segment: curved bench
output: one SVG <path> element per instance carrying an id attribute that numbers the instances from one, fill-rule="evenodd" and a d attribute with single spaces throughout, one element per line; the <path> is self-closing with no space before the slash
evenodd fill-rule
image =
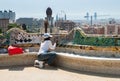
<path id="1" fill-rule="evenodd" d="M 55 64 L 58 66 L 62 67 L 76 70 L 81 71 L 86 71 L 99 73 L 112 74 L 120 75 L 120 58 L 110 58 L 94 57 L 83 56 L 71 54 L 65 53 L 57 53 L 57 57 L 55 61 Z M 11 56 L 7 55 L 3 54 L 5 55 L 0 55 L 0 67 L 7 66 L 18 66 L 22 65 L 27 66 L 33 66 L 35 58 L 36 60 L 37 58 L 37 53 L 27 53 L 25 54 L 13 55 Z"/>
<path id="2" fill-rule="evenodd" d="M 22 66 L 20 65 L 26 66 L 30 66 L 34 64 L 34 60 L 37 58 L 37 54 L 35 53 L 27 53 L 23 54 L 11 55 L 11 56 L 7 54 L 4 54 L 0 55 L 0 67 L 11 66 Z"/>
<path id="3" fill-rule="evenodd" d="M 59 66 L 67 68 L 76 70 L 81 71 L 86 71 L 98 73 L 113 74 L 115 74 L 120 75 L 120 58 L 107 58 L 97 57 L 93 57 L 83 56 L 70 54 L 64 53 L 57 53 L 57 57 L 56 64 Z"/>

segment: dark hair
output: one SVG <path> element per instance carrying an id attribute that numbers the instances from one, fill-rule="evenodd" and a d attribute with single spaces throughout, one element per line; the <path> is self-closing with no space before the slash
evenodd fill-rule
<path id="1" fill-rule="evenodd" d="M 50 40 L 51 37 L 47 37 L 49 38 L 44 38 L 44 41 L 49 40 Z"/>

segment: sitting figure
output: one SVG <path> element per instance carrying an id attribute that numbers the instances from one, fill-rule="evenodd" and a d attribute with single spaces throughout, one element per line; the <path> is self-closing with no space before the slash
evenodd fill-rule
<path id="1" fill-rule="evenodd" d="M 40 48 L 38 54 L 38 60 L 35 60 L 34 65 L 35 66 L 40 68 L 44 68 L 46 63 L 49 65 L 52 65 L 54 60 L 56 56 L 56 53 L 50 51 L 53 50 L 54 50 L 56 46 L 56 44 L 55 42 L 53 46 L 52 43 L 50 39 L 51 39 L 52 35 L 48 34 L 50 33 L 45 33 L 43 36 L 44 40 L 45 41 L 41 42 Z"/>

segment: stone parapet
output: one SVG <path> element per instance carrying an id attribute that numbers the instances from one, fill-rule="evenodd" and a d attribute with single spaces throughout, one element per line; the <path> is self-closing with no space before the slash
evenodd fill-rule
<path id="1" fill-rule="evenodd" d="M 26 66 L 29 65 L 27 66 L 32 65 L 34 64 L 34 60 L 37 58 L 37 54 L 35 53 L 30 53 L 32 54 L 28 53 L 30 54 L 26 53 L 24 54 L 13 55 L 9 56 L 11 55 L 5 55 L 7 54 L 0 55 L 0 67 L 5 66 L 18 66 L 23 65 L 24 67 L 24 65 Z"/>
<path id="2" fill-rule="evenodd" d="M 85 71 L 99 73 L 109 74 L 113 74 L 120 75 L 120 58 L 109 58 L 99 57 L 83 56 L 77 55 L 66 53 L 57 53 L 57 56 L 55 61 L 55 65 L 59 66 L 57 67 L 62 67 L 70 69 L 73 69 L 79 71 Z M 34 60 L 37 59 L 37 53 L 33 53 L 29 52 L 30 53 L 22 54 L 14 55 L 10 56 L 6 54 L 2 55 L 0 55 L 0 67 L 13 66 L 33 66 L 34 64 Z"/>
<path id="3" fill-rule="evenodd" d="M 113 74 L 120 75 L 120 58 L 106 58 L 94 57 L 82 56 L 69 54 L 61 53 L 57 53 L 57 58 L 56 63 L 57 65 L 62 67 L 76 70 L 81 71 L 85 71 L 99 73 L 109 74 Z"/>

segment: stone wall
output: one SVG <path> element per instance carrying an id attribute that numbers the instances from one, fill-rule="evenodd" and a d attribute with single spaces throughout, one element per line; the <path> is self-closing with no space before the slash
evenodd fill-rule
<path id="1" fill-rule="evenodd" d="M 85 71 L 99 73 L 109 74 L 113 74 L 120 75 L 120 58 L 106 58 L 90 57 L 84 56 L 74 55 L 59 53 L 58 52 L 56 60 L 56 64 L 61 67 L 72 69 L 79 71 Z"/>
<path id="2" fill-rule="evenodd" d="M 120 75 L 120 58 L 110 58 L 94 57 L 82 56 L 70 54 L 68 53 L 57 53 L 57 58 L 56 56 L 55 64 L 60 67 L 68 68 L 69 69 L 73 69 L 79 71 L 85 71 L 99 73 L 109 74 L 113 74 Z M 24 66 L 22 65 L 27 66 L 33 66 L 34 64 L 34 60 L 37 59 L 37 54 L 35 53 L 28 53 L 24 54 L 21 54 L 9 56 L 10 55 L 0 55 L 0 67 L 13 66 L 22 66 L 20 65 Z"/>
<path id="3" fill-rule="evenodd" d="M 12 55 L 10 56 L 6 54 L 0 55 L 0 67 L 7 66 L 17 66 L 24 65 L 26 66 L 29 65 L 27 66 L 32 65 L 34 64 L 34 60 L 37 58 L 37 54 L 35 53 L 31 53 L 33 54 L 24 54 Z"/>

